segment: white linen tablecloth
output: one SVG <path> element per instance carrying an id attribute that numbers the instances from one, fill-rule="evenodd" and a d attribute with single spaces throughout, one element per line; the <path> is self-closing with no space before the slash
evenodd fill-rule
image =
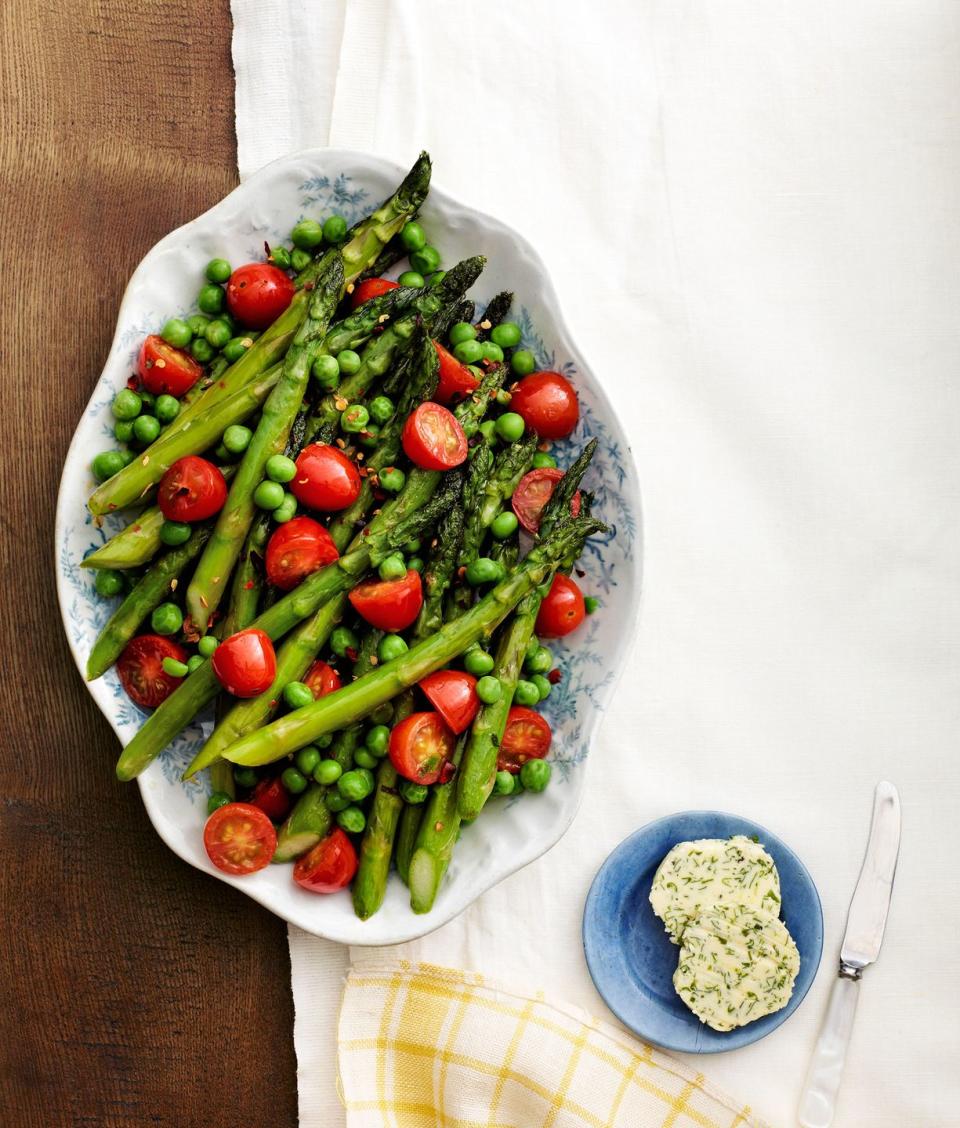
<path id="1" fill-rule="evenodd" d="M 403 950 L 404 957 L 536 982 L 551 995 L 604 1014 L 581 957 L 580 920 L 587 887 L 606 854 L 637 825 L 681 808 L 716 808 L 749 815 L 789 841 L 811 869 L 824 902 L 825 960 L 809 999 L 785 1027 L 752 1047 L 698 1063 L 712 1079 L 775 1124 L 790 1123 L 830 987 L 847 905 L 863 857 L 874 782 L 887 776 L 901 787 L 905 828 L 893 908 L 881 961 L 866 974 L 836 1122 L 841 1128 L 960 1125 L 959 897 L 953 834 L 960 777 L 956 749 L 960 702 L 960 92 L 960 6 L 923 0 L 872 3 L 615 0 L 591 6 L 556 0 L 360 0 L 287 4 L 233 0 L 240 174 L 298 147 L 328 144 L 378 152 L 407 165 L 422 147 L 433 154 L 437 184 L 524 231 L 548 262 L 573 332 L 626 422 L 638 462 L 646 516 L 645 595 L 637 646 L 593 751 L 586 802 L 570 832 L 548 855 L 487 894 L 458 920 Z M 302 1125 L 333 1128 L 344 1121 L 335 1093 L 336 1010 L 348 953 L 291 929 Z"/>

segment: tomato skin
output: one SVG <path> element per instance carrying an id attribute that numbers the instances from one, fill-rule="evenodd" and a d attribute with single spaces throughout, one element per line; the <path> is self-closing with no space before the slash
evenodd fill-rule
<path id="1" fill-rule="evenodd" d="M 454 735 L 438 712 L 425 711 L 411 714 L 394 727 L 391 733 L 389 745 L 389 757 L 398 774 L 411 781 L 426 785 L 434 783 L 446 775 L 444 769 L 452 757 L 456 743 Z"/>
<path id="2" fill-rule="evenodd" d="M 312 692 L 315 700 L 325 696 L 341 688 L 342 682 L 338 672 L 321 659 L 317 659 L 311 666 L 302 680 Z"/>
<path id="3" fill-rule="evenodd" d="M 284 787 L 279 777 L 260 780 L 255 787 L 249 799 L 250 804 L 260 809 L 275 823 L 281 822 L 285 819 L 291 808 L 292 802 L 289 794 Z"/>
<path id="4" fill-rule="evenodd" d="M 403 429 L 402 444 L 404 451 L 413 463 L 423 469 L 444 471 L 460 465 L 467 457 L 468 443 L 460 423 L 446 407 L 432 401 L 428 401 L 419 405 L 408 417 Z"/>
<path id="5" fill-rule="evenodd" d="M 137 372 L 145 389 L 154 395 L 167 394 L 180 398 L 198 381 L 204 370 L 188 353 L 169 344 L 159 335 L 149 335 L 144 341 L 138 357 Z"/>
<path id="6" fill-rule="evenodd" d="M 563 478 L 564 472 L 556 468 L 538 468 L 528 472 L 517 485 L 511 500 L 511 505 L 520 523 L 527 532 L 534 535 L 538 532 L 542 511 L 552 495 L 557 483 Z M 571 500 L 571 514 L 575 517 L 579 514 L 581 505 L 581 495 L 578 489 Z"/>
<path id="7" fill-rule="evenodd" d="M 586 615 L 585 601 L 580 588 L 574 580 L 564 574 L 556 573 L 548 594 L 541 603 L 536 622 L 536 634 L 545 638 L 562 638 L 580 626 Z"/>
<path id="8" fill-rule="evenodd" d="M 289 487 L 300 503 L 312 509 L 327 512 L 339 511 L 351 505 L 360 494 L 361 480 L 357 467 L 339 448 L 326 444 L 314 443 L 304 447 L 296 461 L 296 474 Z"/>
<path id="9" fill-rule="evenodd" d="M 466 365 L 461 362 L 442 345 L 437 341 L 433 341 L 439 360 L 439 381 L 434 400 L 445 406 L 463 399 L 479 387 L 479 381 Z"/>
<path id="10" fill-rule="evenodd" d="M 258 330 L 266 328 L 288 308 L 296 292 L 294 284 L 287 274 L 274 265 L 267 263 L 250 263 L 237 268 L 231 275 L 226 285 L 227 305 L 230 313 L 247 328 Z"/>
<path id="11" fill-rule="evenodd" d="M 211 659 L 215 675 L 226 690 L 236 697 L 247 698 L 256 696 L 270 688 L 276 675 L 276 657 L 272 642 L 266 633 L 256 628 L 248 628 L 230 636 L 218 646 Z"/>
<path id="12" fill-rule="evenodd" d="M 454 670 L 442 670 L 429 675 L 419 683 L 420 688 L 454 734 L 458 735 L 467 729 L 472 722 L 479 708 L 480 702 L 475 691 L 477 678 L 467 672 Z"/>
<path id="13" fill-rule="evenodd" d="M 549 724 L 542 715 L 532 709 L 521 706 L 512 706 L 509 712 L 507 722 L 498 753 L 497 770 L 506 770 L 513 774 L 518 774 L 524 762 L 531 759 L 542 759 L 547 755 L 552 739 L 552 731 Z"/>
<path id="14" fill-rule="evenodd" d="M 568 380 L 558 372 L 543 371 L 533 373 L 521 379 L 512 393 L 509 409 L 521 415 L 527 425 L 544 439 L 550 440 L 561 439 L 570 435 L 575 428 L 579 418 L 579 406 L 576 393 Z"/>
<path id="15" fill-rule="evenodd" d="M 395 289 L 399 288 L 399 284 L 382 278 L 371 278 L 363 281 L 358 284 L 351 295 L 351 306 L 354 310 L 360 305 L 373 298 Z"/>
<path id="16" fill-rule="evenodd" d="M 349 594 L 349 599 L 355 610 L 371 625 L 382 630 L 395 633 L 404 630 L 413 623 L 420 611 L 423 601 L 421 576 L 410 568 L 402 579 L 385 581 L 369 579 L 356 586 Z"/>
<path id="17" fill-rule="evenodd" d="M 162 668 L 162 660 L 167 657 L 186 663 L 189 657 L 187 651 L 168 637 L 148 634 L 135 637 L 126 646 L 117 662 L 118 676 L 127 695 L 134 703 L 143 708 L 156 708 L 182 683 L 183 679 L 169 675 Z"/>
<path id="18" fill-rule="evenodd" d="M 268 582 L 284 591 L 292 590 L 307 576 L 325 565 L 335 562 L 339 557 L 339 553 L 327 529 L 309 516 L 299 516 L 279 526 L 270 538 L 265 555 L 265 563 Z"/>
<path id="19" fill-rule="evenodd" d="M 349 885 L 356 873 L 358 862 L 355 848 L 344 831 L 338 827 L 323 839 L 305 855 L 296 861 L 292 875 L 297 884 L 308 891 L 318 893 L 333 893 Z"/>
<path id="20" fill-rule="evenodd" d="M 158 489 L 158 504 L 165 518 L 172 521 L 193 523 L 207 519 L 220 511 L 227 500 L 227 486 L 222 471 L 212 463 L 198 456 L 186 456 L 173 463 L 161 478 Z"/>
<path id="21" fill-rule="evenodd" d="M 278 845 L 276 832 L 267 814 L 258 807 L 248 803 L 232 802 L 214 811 L 207 820 L 203 831 L 204 845 L 211 862 L 224 873 L 241 876 L 256 872 L 268 866 Z"/>

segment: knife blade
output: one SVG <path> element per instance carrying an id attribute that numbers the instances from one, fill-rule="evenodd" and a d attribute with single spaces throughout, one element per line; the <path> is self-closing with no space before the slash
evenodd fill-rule
<path id="1" fill-rule="evenodd" d="M 827 1012 L 810 1065 L 799 1106 L 799 1122 L 802 1128 L 828 1128 L 832 1122 L 858 999 L 859 985 L 863 970 L 878 958 L 887 922 L 900 844 L 901 818 L 899 793 L 892 783 L 881 781 L 875 791 L 872 822 L 866 853 L 850 906 L 842 945 L 838 975 L 831 994 Z"/>

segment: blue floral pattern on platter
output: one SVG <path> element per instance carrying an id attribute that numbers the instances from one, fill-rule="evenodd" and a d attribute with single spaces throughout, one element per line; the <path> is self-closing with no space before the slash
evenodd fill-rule
<path id="1" fill-rule="evenodd" d="M 571 639 L 550 643 L 563 677 L 542 707 L 554 730 L 554 782 L 544 795 L 500 802 L 473 827 L 454 857 L 448 881 L 430 918 L 414 918 L 393 888 L 380 915 L 360 927 L 337 898 L 306 898 L 307 904 L 278 884 L 275 870 L 246 880 L 239 886 L 283 916 L 314 932 L 353 943 L 388 943 L 422 934 L 456 913 L 483 890 L 552 845 L 572 819 L 579 802 L 591 736 L 613 686 L 633 628 L 639 591 L 641 543 L 638 491 L 628 442 L 595 379 L 588 373 L 567 336 L 541 263 L 521 239 L 497 222 L 432 192 L 421 221 L 452 237 L 436 236 L 447 263 L 481 249 L 489 264 L 476 287 L 478 303 L 504 287 L 515 290 L 519 299 L 513 315 L 540 368 L 557 369 L 573 381 L 580 395 L 581 418 L 572 440 L 556 444 L 552 452 L 565 467 L 588 438 L 598 438 L 598 450 L 583 486 L 595 494 L 594 512 L 610 526 L 610 532 L 591 540 L 580 562 L 585 590 L 600 597 L 601 607 Z M 131 520 L 131 512 L 94 520 L 84 506 L 94 483 L 89 471 L 90 457 L 113 443 L 110 402 L 131 373 L 141 341 L 174 311 L 188 314 L 204 263 L 216 253 L 236 262 L 262 257 L 264 244 L 281 241 L 300 217 L 324 218 L 336 211 L 353 224 L 386 196 L 397 175 L 387 164 L 357 154 L 337 165 L 335 152 L 312 151 L 270 165 L 210 212 L 161 241 L 138 268 L 125 297 L 110 358 L 84 414 L 66 462 L 58 504 L 57 537 L 58 590 L 67 637 L 81 671 L 97 635 L 116 605 L 95 594 L 92 574 L 79 567 L 82 559 Z M 208 870 L 199 839 L 209 787 L 206 773 L 185 784 L 180 775 L 213 727 L 210 712 L 180 735 L 139 780 L 150 816 L 167 843 L 194 864 Z M 88 687 L 124 744 L 132 738 L 146 716 L 124 694 L 114 669 Z M 503 840 L 514 842 L 501 859 Z"/>

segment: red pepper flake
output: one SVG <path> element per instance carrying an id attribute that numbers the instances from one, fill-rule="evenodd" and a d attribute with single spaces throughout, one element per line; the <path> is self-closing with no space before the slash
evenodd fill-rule
<path id="1" fill-rule="evenodd" d="M 252 590 L 255 586 L 254 580 L 248 580 L 244 585 L 244 590 Z"/>
<path id="2" fill-rule="evenodd" d="M 585 577 L 586 573 L 581 568 L 576 568 L 575 570 L 578 577 L 581 578 Z"/>
<path id="3" fill-rule="evenodd" d="M 479 328 L 485 331 L 492 329 L 492 323 L 489 319 L 485 318 L 479 323 Z"/>
<path id="4" fill-rule="evenodd" d="M 315 284 L 313 281 L 309 281 L 304 284 L 303 288 L 305 292 L 310 292 L 315 288 Z"/>
<path id="5" fill-rule="evenodd" d="M 456 767 L 450 760 L 445 760 L 440 770 L 439 782 L 443 785 L 451 781 L 456 772 Z"/>
<path id="6" fill-rule="evenodd" d="M 462 579 L 466 573 L 466 566 L 460 566 L 457 570 L 457 576 Z M 435 547 L 432 544 L 431 547 Z"/>
<path id="7" fill-rule="evenodd" d="M 345 651 L 345 656 L 352 662 L 356 662 L 358 657 L 358 653 L 356 649 L 352 647 L 348 647 Z"/>
<path id="8" fill-rule="evenodd" d="M 378 665 L 379 660 L 376 655 L 371 655 L 369 659 L 369 663 L 372 668 Z"/>
<path id="9" fill-rule="evenodd" d="M 276 708 L 278 704 L 278 699 L 271 699 L 268 704 L 270 709 Z"/>
<path id="10" fill-rule="evenodd" d="M 129 390 L 138 390 L 140 386 L 139 378 L 135 375 L 133 375 L 128 378 L 126 385 Z"/>
<path id="11" fill-rule="evenodd" d="M 434 828 L 435 832 L 440 833 L 443 829 L 444 824 L 440 821 L 436 821 Z"/>
<path id="12" fill-rule="evenodd" d="M 150 461 L 149 455 L 145 455 L 141 460 L 141 464 L 144 466 L 148 465 Z"/>
<path id="13" fill-rule="evenodd" d="M 174 577 L 171 581 L 169 586 L 171 591 L 176 591 L 178 584 L 178 578 Z"/>
<path id="14" fill-rule="evenodd" d="M 562 671 L 558 668 L 554 668 L 548 673 L 547 678 L 548 682 L 552 685 L 558 684 L 562 679 Z"/>
<path id="15" fill-rule="evenodd" d="M 143 527 L 138 523 L 132 526 L 132 531 L 135 533 L 139 533 Z"/>
<path id="16" fill-rule="evenodd" d="M 342 412 L 346 409 L 350 402 L 341 396 L 334 397 L 334 404 L 337 410 Z"/>
<path id="17" fill-rule="evenodd" d="M 542 453 L 547 453 L 551 448 L 552 444 L 548 441 L 545 441 L 538 444 L 537 450 Z"/>
<path id="18" fill-rule="evenodd" d="M 336 441 L 336 445 L 342 450 L 346 449 L 346 441 L 342 438 L 338 438 Z"/>
<path id="19" fill-rule="evenodd" d="M 346 290 L 346 294 L 352 294 L 356 288 L 355 283 L 352 282 L 347 285 Z"/>

